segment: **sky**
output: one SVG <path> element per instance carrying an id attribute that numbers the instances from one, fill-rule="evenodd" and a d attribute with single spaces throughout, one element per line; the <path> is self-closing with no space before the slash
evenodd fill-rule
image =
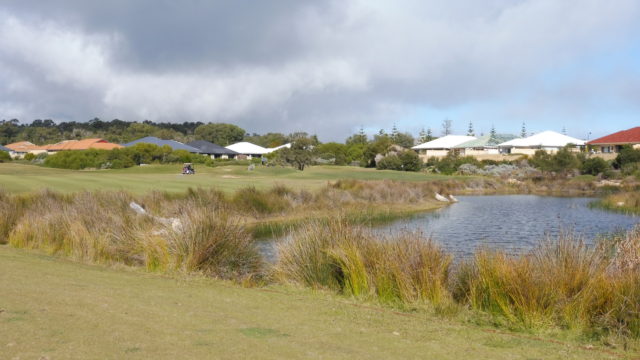
<path id="1" fill-rule="evenodd" d="M 441 133 L 443 119 L 451 119 L 455 133 L 465 134 L 471 121 L 477 134 L 489 132 L 493 126 L 498 132 L 519 134 L 524 122 L 528 132 L 552 130 L 587 140 L 640 124 L 640 0 L 395 0 L 273 0 L 269 1 L 163 0 L 122 0 L 100 1 L 72 0 L 0 0 L 0 119 L 86 121 L 93 118 L 167 122 L 201 121 L 233 123 L 252 133 L 304 131 L 318 135 L 322 141 L 340 141 L 363 127 L 369 134 L 394 127 L 416 135 L 422 129 L 431 128 L 435 136 Z"/>

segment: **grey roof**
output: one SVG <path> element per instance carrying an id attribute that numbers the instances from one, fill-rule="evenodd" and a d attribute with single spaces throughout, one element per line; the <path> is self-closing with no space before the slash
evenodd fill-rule
<path id="1" fill-rule="evenodd" d="M 199 149 L 202 153 L 210 155 L 237 155 L 238 153 L 234 151 L 208 141 L 202 140 L 198 140 L 187 143 L 187 145 Z"/>
<path id="2" fill-rule="evenodd" d="M 202 153 L 199 149 L 182 143 L 174 140 L 165 140 L 149 136 L 151 137 L 146 137 L 139 139 L 133 141 L 122 145 L 128 147 L 135 145 L 139 143 L 145 143 L 154 144 L 158 146 L 162 146 L 166 145 L 170 146 L 174 150 L 185 150 L 192 153 Z"/>
<path id="3" fill-rule="evenodd" d="M 0 151 L 11 152 L 13 151 L 10 149 L 0 145 Z"/>
<path id="4" fill-rule="evenodd" d="M 476 139 L 468 141 L 453 147 L 457 149 L 466 148 L 496 147 L 497 145 L 513 139 L 517 138 L 517 136 L 508 134 L 496 134 L 492 140 L 491 135 L 485 135 Z"/>

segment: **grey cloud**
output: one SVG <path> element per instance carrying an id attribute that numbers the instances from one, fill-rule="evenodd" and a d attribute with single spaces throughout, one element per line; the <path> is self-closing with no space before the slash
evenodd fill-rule
<path id="1" fill-rule="evenodd" d="M 0 118 L 18 116 L 22 118 L 57 117 L 61 120 L 85 120 L 94 116 L 140 120 L 147 118 L 160 121 L 229 121 L 258 132 L 307 130 L 328 139 L 342 139 L 357 126 L 389 127 L 396 117 L 415 106 L 446 108 L 477 102 L 490 102 L 523 91 L 534 92 L 531 102 L 544 103 L 551 109 L 573 109 L 575 103 L 546 95 L 540 81 L 550 70 L 608 50 L 611 38 L 629 36 L 640 15 L 640 5 L 634 0 L 620 0 L 614 5 L 595 0 L 556 1 L 546 0 L 437 1 L 433 0 L 393 2 L 369 0 L 333 1 L 151 1 L 46 1 L 25 0 L 0 4 Z M 637 78 L 612 90 L 622 93 L 638 87 Z M 438 129 L 441 118 L 428 125 Z M 547 116 L 532 108 L 530 115 Z"/>

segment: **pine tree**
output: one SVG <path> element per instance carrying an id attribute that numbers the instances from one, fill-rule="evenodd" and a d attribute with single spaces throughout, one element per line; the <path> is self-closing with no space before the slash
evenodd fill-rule
<path id="1" fill-rule="evenodd" d="M 563 126 L 562 130 L 562 134 L 567 135 L 566 127 Z"/>
<path id="2" fill-rule="evenodd" d="M 473 124 L 470 120 L 467 134 L 467 136 L 475 136 L 474 127 L 473 129 Z"/>
<path id="3" fill-rule="evenodd" d="M 527 137 L 526 126 L 524 121 L 522 124 L 521 135 L 520 133 L 521 138 L 523 138 Z"/>
<path id="4" fill-rule="evenodd" d="M 427 134 L 424 128 L 424 126 L 419 133 L 419 137 L 418 140 L 420 144 L 427 142 L 429 140 L 425 140 L 427 139 Z"/>
<path id="5" fill-rule="evenodd" d="M 391 137 L 394 142 L 397 142 L 398 136 L 398 132 L 399 134 L 397 127 L 395 123 L 394 123 L 392 128 Z"/>
<path id="6" fill-rule="evenodd" d="M 451 120 L 447 118 L 447 119 L 444 120 L 442 124 L 443 131 L 443 135 L 446 136 L 446 135 L 450 135 L 452 130 L 452 120 Z"/>
<path id="7" fill-rule="evenodd" d="M 494 125 L 493 124 L 490 133 L 490 137 L 489 142 L 492 143 L 496 143 L 497 141 L 497 135 L 496 130 Z"/>
<path id="8" fill-rule="evenodd" d="M 426 140 L 427 142 L 433 140 L 434 137 L 433 136 L 431 128 L 430 127 L 427 129 Z"/>

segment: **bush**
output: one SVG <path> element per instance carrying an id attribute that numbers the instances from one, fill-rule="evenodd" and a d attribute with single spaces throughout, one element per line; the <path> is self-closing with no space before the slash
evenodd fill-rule
<path id="1" fill-rule="evenodd" d="M 178 150 L 174 151 L 167 145 L 160 147 L 153 144 L 140 143 L 131 147 L 109 150 L 103 150 L 93 149 L 77 151 L 62 151 L 46 157 L 44 160 L 44 166 L 77 170 L 86 168 L 109 169 L 115 169 L 126 168 L 141 164 L 156 163 L 168 164 L 169 163 L 183 163 L 187 162 L 204 163 L 211 162 L 208 156 L 197 154 L 192 154 L 185 150 Z"/>
<path id="2" fill-rule="evenodd" d="M 395 155 L 388 155 L 386 156 L 376 163 L 376 168 L 379 170 L 403 170 L 402 166 L 402 162 L 399 156 Z"/>
<path id="3" fill-rule="evenodd" d="M 36 155 L 32 153 L 28 153 L 24 155 L 24 160 L 28 161 L 32 161 L 36 159 Z"/>
<path id="4" fill-rule="evenodd" d="M 582 174 L 594 175 L 594 176 L 605 172 L 610 169 L 608 162 L 601 158 L 597 157 L 593 157 L 586 160 L 583 162 L 581 170 Z"/>
<path id="5" fill-rule="evenodd" d="M 0 163 L 7 162 L 13 161 L 12 160 L 12 159 L 8 152 L 4 151 L 0 151 Z"/>
<path id="6" fill-rule="evenodd" d="M 613 166 L 617 169 L 621 169 L 627 165 L 640 162 L 640 149 L 638 150 L 634 149 L 628 145 L 623 146 L 613 163 Z"/>
<path id="7" fill-rule="evenodd" d="M 482 163 L 475 158 L 471 156 L 461 157 L 457 155 L 451 153 L 445 157 L 441 158 L 432 158 L 428 159 L 427 166 L 432 167 L 439 173 L 449 175 L 456 173 L 463 164 L 469 164 L 473 165 L 478 168 L 482 168 L 483 167 Z"/>

